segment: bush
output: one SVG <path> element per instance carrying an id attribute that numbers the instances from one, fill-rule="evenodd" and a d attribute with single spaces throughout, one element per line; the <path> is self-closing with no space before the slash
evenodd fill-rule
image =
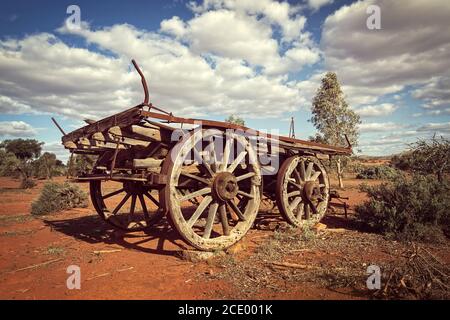
<path id="1" fill-rule="evenodd" d="M 386 179 L 390 180 L 396 178 L 399 174 L 399 172 L 394 168 L 387 166 L 383 165 L 381 166 L 377 166 L 367 167 L 360 169 L 360 170 L 356 177 L 358 179 Z"/>
<path id="2" fill-rule="evenodd" d="M 31 213 L 34 215 L 44 215 L 48 213 L 54 212 L 77 207 L 87 207 L 88 203 L 88 198 L 86 193 L 84 192 L 76 185 L 65 182 L 66 183 L 47 183 L 45 184 L 40 196 L 36 201 L 32 203 Z"/>
<path id="3" fill-rule="evenodd" d="M 20 164 L 20 160 L 16 158 L 16 156 L 12 153 L 4 151 L 6 150 L 0 149 L 0 175 L 3 176 L 7 176 L 16 178 L 20 175 L 18 171 L 17 172 L 17 168 Z"/>
<path id="4" fill-rule="evenodd" d="M 20 189 L 30 189 L 36 186 L 36 184 L 32 179 L 27 177 L 21 180 Z"/>
<path id="5" fill-rule="evenodd" d="M 391 159 L 391 163 L 394 168 L 401 170 L 408 171 L 412 170 L 413 162 L 412 151 L 407 151 L 409 152 L 404 152 L 400 154 L 396 155 L 394 155 Z"/>
<path id="6" fill-rule="evenodd" d="M 97 159 L 96 156 L 88 155 L 82 155 L 78 154 L 68 161 L 68 169 L 67 169 L 70 176 L 82 176 L 91 172 Z"/>
<path id="7" fill-rule="evenodd" d="M 414 175 L 411 179 L 401 176 L 397 179 L 391 182 L 372 187 L 366 186 L 361 187 L 362 191 L 367 192 L 370 200 L 356 207 L 356 212 L 360 221 L 367 226 L 375 231 L 380 232 L 390 237 L 400 240 L 411 240 L 428 241 L 432 242 L 443 238 L 444 234 L 449 235 L 450 227 L 450 213 L 448 209 L 450 206 L 450 185 L 448 181 L 443 183 L 438 182 L 434 177 Z"/>

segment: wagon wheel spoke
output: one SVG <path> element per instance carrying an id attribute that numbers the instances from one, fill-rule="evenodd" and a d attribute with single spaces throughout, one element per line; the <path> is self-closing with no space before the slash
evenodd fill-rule
<path id="1" fill-rule="evenodd" d="M 132 218 L 133 218 L 135 212 L 136 200 L 137 196 L 136 195 L 132 195 L 131 198 L 131 203 L 129 215 L 127 217 L 128 223 L 128 227 L 132 221 L 133 222 L 134 222 Z"/>
<path id="2" fill-rule="evenodd" d="M 211 205 L 210 204 L 208 215 L 206 224 L 203 235 L 203 238 L 209 239 L 211 235 L 211 233 L 213 226 L 215 218 L 219 206 L 220 205 L 216 202 Z"/>
<path id="3" fill-rule="evenodd" d="M 106 199 L 112 197 L 125 191 L 123 188 L 120 189 L 110 193 L 103 196 L 102 197 L 104 201 Z"/>
<path id="4" fill-rule="evenodd" d="M 145 200 L 142 194 L 139 194 L 138 196 L 139 198 L 145 219 L 146 220 L 148 221 L 150 218 L 147 207 L 145 201 Z"/>
<path id="5" fill-rule="evenodd" d="M 309 180 L 311 176 L 312 171 L 314 164 L 313 162 L 309 162 L 306 170 L 305 176 L 305 180 Z"/>
<path id="6" fill-rule="evenodd" d="M 297 208 L 299 204 L 302 200 L 303 199 L 299 196 L 300 197 L 295 198 L 290 205 L 290 210 L 293 211 Z"/>
<path id="7" fill-rule="evenodd" d="M 208 206 L 212 201 L 212 197 L 210 196 L 206 196 L 200 203 L 199 205 L 193 214 L 188 221 L 187 224 L 191 229 Z"/>
<path id="8" fill-rule="evenodd" d="M 304 212 L 304 206 L 302 205 L 300 205 L 297 207 L 296 218 L 299 220 L 303 219 L 302 218 L 302 216 Z"/>
<path id="9" fill-rule="evenodd" d="M 310 208 L 309 204 L 305 203 L 304 205 L 305 219 L 308 219 L 306 220 L 310 219 Z"/>
<path id="10" fill-rule="evenodd" d="M 294 175 L 296 182 L 296 183 L 300 184 L 303 180 L 301 177 L 300 173 L 298 171 L 296 167 L 294 170 Z"/>
<path id="11" fill-rule="evenodd" d="M 112 212 L 112 215 L 116 215 L 118 212 L 123 206 L 127 201 L 130 198 L 131 194 L 127 193 L 125 196 Z"/>
<path id="12" fill-rule="evenodd" d="M 248 193 L 241 190 L 240 190 L 237 192 L 238 194 L 250 199 L 254 199 L 254 196 Z"/>
<path id="13" fill-rule="evenodd" d="M 184 172 L 182 171 L 180 174 L 184 176 L 193 180 L 195 180 L 204 184 L 209 185 L 209 181 L 208 180 L 203 178 L 190 173 Z"/>
<path id="14" fill-rule="evenodd" d="M 296 187 L 296 188 L 301 190 L 303 189 L 301 185 L 289 179 L 288 182 L 289 183 Z"/>
<path id="15" fill-rule="evenodd" d="M 300 163 L 300 175 L 303 181 L 307 180 L 306 179 L 305 164 L 304 160 L 303 162 L 302 160 Z"/>
<path id="16" fill-rule="evenodd" d="M 214 172 L 211 167 L 207 162 L 202 154 L 198 151 L 196 147 L 193 148 L 195 156 L 200 160 L 202 165 L 207 171 L 212 178 L 214 176 Z"/>
<path id="17" fill-rule="evenodd" d="M 240 182 L 241 181 L 255 176 L 255 173 L 254 172 L 251 172 L 244 174 L 240 176 L 236 177 L 236 181 Z"/>
<path id="18" fill-rule="evenodd" d="M 219 210 L 220 218 L 224 235 L 228 236 L 230 234 L 228 218 L 227 216 L 226 203 L 224 203 L 220 205 Z"/>
<path id="19" fill-rule="evenodd" d="M 147 191 L 143 194 L 147 197 L 159 208 L 160 208 L 160 203 Z"/>
<path id="20" fill-rule="evenodd" d="M 318 177 L 319 177 L 321 173 L 320 171 L 317 171 L 313 173 L 310 179 L 312 181 L 316 181 Z"/>
<path id="21" fill-rule="evenodd" d="M 210 141 L 209 148 L 210 146 L 210 156 L 212 160 L 212 164 L 211 162 L 210 164 L 212 171 L 217 172 L 217 157 L 215 147 L 215 141 L 214 136 L 211 136 Z"/>
<path id="22" fill-rule="evenodd" d="M 245 221 L 246 219 L 240 208 L 235 204 L 233 200 L 230 200 L 226 202 L 228 203 L 228 204 L 236 214 L 240 220 Z"/>
<path id="23" fill-rule="evenodd" d="M 189 193 L 185 195 L 180 198 L 179 197 L 180 202 L 192 199 L 196 197 L 205 195 L 211 193 L 211 189 L 210 187 L 206 187 L 204 188 L 191 193 Z"/>
<path id="24" fill-rule="evenodd" d="M 233 144 L 234 140 L 235 139 L 227 138 L 226 139 L 223 155 L 222 162 L 219 168 L 219 170 L 220 172 L 225 171 L 225 170 L 227 167 L 231 149 L 231 145 Z"/>
<path id="25" fill-rule="evenodd" d="M 310 201 L 309 204 L 310 207 L 313 213 L 313 214 L 317 214 L 318 212 L 316 207 L 313 202 Z"/>
<path id="26" fill-rule="evenodd" d="M 247 152 L 246 151 L 242 151 L 235 159 L 227 169 L 228 172 L 232 173 L 241 162 L 247 154 Z"/>
<path id="27" fill-rule="evenodd" d="M 287 194 L 287 197 L 290 198 L 292 197 L 301 195 L 301 190 L 297 190 L 293 191 Z"/>

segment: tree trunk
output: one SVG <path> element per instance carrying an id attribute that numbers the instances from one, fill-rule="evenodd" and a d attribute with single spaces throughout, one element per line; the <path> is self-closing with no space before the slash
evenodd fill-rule
<path id="1" fill-rule="evenodd" d="M 337 173 L 339 184 L 339 188 L 344 188 L 342 173 L 343 173 L 343 169 L 341 169 L 341 160 L 339 157 L 337 160 Z"/>

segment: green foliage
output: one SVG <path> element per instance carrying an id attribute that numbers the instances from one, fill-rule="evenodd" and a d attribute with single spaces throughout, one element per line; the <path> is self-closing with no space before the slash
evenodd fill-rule
<path id="1" fill-rule="evenodd" d="M 34 176 L 40 178 L 51 179 L 53 176 L 58 175 L 57 166 L 57 162 L 56 155 L 52 153 L 46 152 L 45 153 L 41 155 L 38 159 L 33 162 L 34 172 Z"/>
<path id="2" fill-rule="evenodd" d="M 371 187 L 363 185 L 361 189 L 368 194 L 369 200 L 356 207 L 357 216 L 361 222 L 375 231 L 380 232 L 390 237 L 401 240 L 437 241 L 443 238 L 443 234 L 449 235 L 450 227 L 450 185 L 447 181 L 443 183 L 437 181 L 434 177 L 415 175 L 410 179 L 400 175 L 396 180 Z"/>
<path id="3" fill-rule="evenodd" d="M 225 122 L 231 123 L 243 126 L 245 126 L 245 121 L 241 118 L 235 115 L 230 115 L 229 117 L 225 119 Z"/>
<path id="4" fill-rule="evenodd" d="M 344 164 L 348 172 L 354 173 L 358 173 L 362 171 L 365 168 L 361 161 L 355 156 L 350 156 L 352 157 L 348 157 L 348 159 Z"/>
<path id="5" fill-rule="evenodd" d="M 436 175 L 439 181 L 443 181 L 445 174 L 450 172 L 450 163 L 449 159 L 450 151 L 450 140 L 447 138 L 433 136 L 431 139 L 427 140 L 422 139 L 410 145 L 410 150 L 401 154 L 393 156 L 391 160 L 392 165 L 399 169 L 407 171 L 411 171 L 423 174 L 432 174 Z"/>
<path id="6" fill-rule="evenodd" d="M 27 177 L 21 180 L 20 189 L 30 189 L 36 186 L 36 184 L 31 178 Z"/>
<path id="7" fill-rule="evenodd" d="M 0 175 L 3 176 L 19 177 L 19 173 L 16 168 L 20 165 L 20 160 L 16 158 L 16 157 L 13 153 L 0 149 Z"/>
<path id="8" fill-rule="evenodd" d="M 312 116 L 311 121 L 319 132 L 314 139 L 334 145 L 347 145 L 344 135 L 345 133 L 353 146 L 357 146 L 359 134 L 358 131 L 358 126 L 361 122 L 359 115 L 354 112 L 348 105 L 344 98 L 344 95 L 340 87 L 336 74 L 332 72 L 328 72 L 322 80 L 322 84 L 312 101 Z"/>
<path id="9" fill-rule="evenodd" d="M 23 160 L 27 160 L 39 157 L 42 149 L 43 142 L 39 142 L 34 139 L 14 139 L 12 140 L 5 140 L 0 144 L 0 148 L 4 148 L 8 152 L 13 153 L 18 159 Z"/>
<path id="10" fill-rule="evenodd" d="M 86 155 L 82 155 L 78 154 L 79 155 L 74 155 L 72 159 L 68 161 L 68 167 L 69 175 L 72 176 L 81 176 L 90 173 L 92 170 L 96 160 L 95 156 Z"/>
<path id="11" fill-rule="evenodd" d="M 51 182 L 45 184 L 39 197 L 36 201 L 32 203 L 31 212 L 34 215 L 44 215 L 50 213 L 77 207 L 87 207 L 88 203 L 88 199 L 87 194 L 76 185 L 65 182 L 64 184 Z"/>
<path id="12" fill-rule="evenodd" d="M 347 146 L 346 135 L 352 146 L 357 146 L 359 137 L 358 126 L 361 122 L 359 115 L 350 108 L 344 98 L 344 95 L 339 84 L 336 73 L 328 72 L 322 80 L 321 86 L 318 90 L 312 102 L 312 117 L 310 120 L 318 131 L 315 137 L 311 137 L 316 141 L 333 145 L 342 145 Z M 344 167 L 343 162 L 345 157 L 340 156 L 334 158 L 340 188 L 343 188 L 343 180 L 342 180 Z"/>
<path id="13" fill-rule="evenodd" d="M 376 179 L 383 180 L 385 179 L 390 180 L 396 178 L 400 174 L 396 169 L 389 166 L 383 165 L 379 166 L 364 167 L 360 169 L 356 177 L 358 179 Z"/>
<path id="14" fill-rule="evenodd" d="M 392 157 L 390 162 L 392 166 L 400 170 L 408 171 L 412 170 L 412 164 L 414 160 L 412 156 L 412 152 L 411 151 L 407 151 L 393 156 Z"/>
<path id="15" fill-rule="evenodd" d="M 419 140 L 411 145 L 410 144 L 411 152 L 411 168 L 417 172 L 429 174 L 434 174 L 438 177 L 439 181 L 443 181 L 444 173 L 450 172 L 450 163 L 449 159 L 450 151 L 450 140 L 444 137 L 438 138 L 434 135 L 433 138 L 429 140 Z"/>

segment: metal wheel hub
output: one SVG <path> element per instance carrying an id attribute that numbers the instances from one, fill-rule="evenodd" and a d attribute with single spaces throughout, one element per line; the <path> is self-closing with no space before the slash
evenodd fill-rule
<path id="1" fill-rule="evenodd" d="M 310 201 L 314 201 L 317 200 L 318 196 L 319 189 L 317 184 L 315 182 L 311 181 L 306 181 L 303 188 L 303 196 L 306 200 Z"/>
<path id="2" fill-rule="evenodd" d="M 228 172 L 219 172 L 215 177 L 212 186 L 213 193 L 215 197 L 222 201 L 232 200 L 238 193 L 239 189 L 236 177 L 232 174 Z"/>

